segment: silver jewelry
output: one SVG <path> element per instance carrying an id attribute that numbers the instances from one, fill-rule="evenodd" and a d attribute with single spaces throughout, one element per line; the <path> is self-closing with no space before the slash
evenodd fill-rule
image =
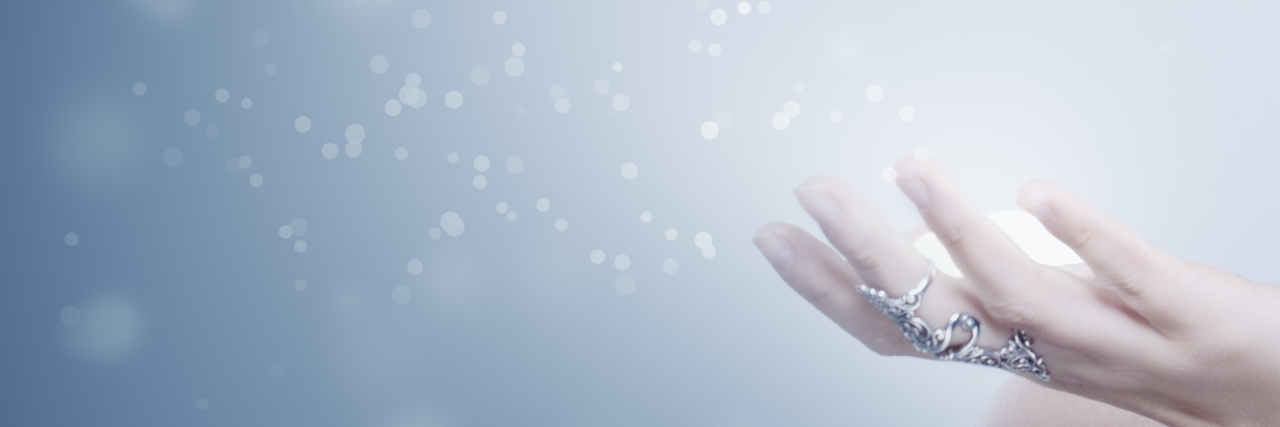
<path id="1" fill-rule="evenodd" d="M 916 349 L 945 361 L 956 361 L 1000 368 L 1011 372 L 1027 374 L 1048 382 L 1050 377 L 1042 358 L 1031 349 L 1032 340 L 1024 330 L 1016 330 L 1006 346 L 998 351 L 983 349 L 976 345 L 981 329 L 980 321 L 965 313 L 954 313 L 944 329 L 932 330 L 926 321 L 916 316 L 915 312 L 922 302 L 922 296 L 936 274 L 936 265 L 930 260 L 928 275 L 912 290 L 902 297 L 890 298 L 885 291 L 869 287 L 865 284 L 857 286 L 857 291 L 870 301 L 874 306 L 892 319 Z M 951 348 L 952 331 L 958 326 L 972 332 L 969 341 L 958 348 Z"/>

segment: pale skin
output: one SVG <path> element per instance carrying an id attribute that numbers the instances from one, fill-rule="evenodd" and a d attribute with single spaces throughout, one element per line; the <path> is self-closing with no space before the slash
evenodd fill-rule
<path id="1" fill-rule="evenodd" d="M 918 208 L 929 230 L 935 233 L 965 277 L 959 279 L 938 273 L 916 314 L 937 330 L 955 312 L 969 313 L 982 323 L 978 345 L 989 350 L 1004 347 L 1015 329 L 1025 330 L 1034 339 L 1033 350 L 1044 359 L 1052 379 L 1047 382 L 1026 375 L 1013 376 L 992 398 L 979 425 L 1280 426 L 1280 287 L 1253 282 L 1228 272 L 1180 258 L 1148 242 L 1136 232 L 1057 184 L 1036 179 L 1023 185 L 1016 197 L 1017 202 L 1086 262 L 1057 268 L 1035 263 L 965 196 L 937 162 L 907 157 L 896 163 L 898 187 Z M 929 261 L 912 247 L 912 236 L 901 235 L 849 184 L 831 177 L 813 177 L 794 191 L 801 204 L 821 227 L 831 247 L 797 227 L 782 223 L 767 224 L 758 231 L 754 242 L 787 283 L 840 326 L 878 354 L 933 358 L 914 349 L 894 324 L 854 290 L 860 283 L 886 291 L 891 296 L 902 296 L 927 274 Z M 968 341 L 968 334 L 957 328 L 956 343 Z"/>

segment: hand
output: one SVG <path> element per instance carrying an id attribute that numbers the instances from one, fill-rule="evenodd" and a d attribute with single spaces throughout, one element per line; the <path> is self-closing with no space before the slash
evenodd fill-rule
<path id="1" fill-rule="evenodd" d="M 1280 425 L 1280 293 L 1275 286 L 1259 284 L 1221 270 L 1181 259 L 1141 238 L 1137 233 L 1054 183 L 1031 180 L 1020 189 L 1017 202 L 1085 261 L 1088 267 L 1073 271 L 1034 263 L 1016 244 L 974 206 L 936 162 L 905 158 L 896 164 L 898 187 L 911 199 L 965 276 L 959 279 L 937 273 L 916 314 L 938 330 L 952 313 L 968 313 L 982 324 L 978 345 L 989 350 L 1003 348 L 1015 329 L 1025 330 L 1034 341 L 1032 349 L 1044 359 L 1052 380 L 1032 382 L 1133 411 L 1169 425 Z M 837 252 L 797 227 L 781 223 L 765 225 L 754 240 L 782 278 L 826 315 L 878 354 L 933 358 L 914 349 L 891 320 L 858 294 L 854 287 L 864 283 L 896 297 L 908 292 L 927 273 L 928 261 L 847 183 L 830 177 L 814 177 L 794 191 L 801 204 L 818 223 Z M 969 339 L 959 327 L 952 343 Z"/>

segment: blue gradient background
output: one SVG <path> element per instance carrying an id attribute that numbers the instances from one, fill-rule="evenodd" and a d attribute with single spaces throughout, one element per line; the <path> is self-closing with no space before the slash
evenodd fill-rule
<path id="1" fill-rule="evenodd" d="M 790 291 L 749 243 L 754 230 L 768 221 L 785 220 L 816 231 L 789 192 L 806 177 L 825 172 L 851 181 L 902 231 L 921 222 L 908 201 L 879 177 L 882 169 L 921 146 L 942 162 L 984 210 L 1012 209 L 1016 187 L 1029 178 L 1055 179 L 1183 257 L 1266 282 L 1280 281 L 1275 164 L 1280 106 L 1280 5 L 1257 2 L 1077 2 L 1036 6 L 1015 2 L 773 2 L 770 14 L 738 15 L 735 2 L 711 0 L 705 10 L 692 0 L 599 2 L 275 1 L 117 0 L 13 3 L 3 7 L 3 161 L 0 310 L 0 425 L 724 426 L 961 425 L 971 422 L 1004 375 L 999 371 L 874 355 Z M 421 74 L 427 105 L 392 118 L 382 111 L 410 71 Z M 368 131 L 361 157 L 325 160 L 319 150 L 357 122 Z M 308 220 L 308 251 L 297 254 L 276 230 L 297 216 Z M 458 212 L 467 224 L 462 236 L 429 239 L 445 211 Z M 517 41 L 527 46 L 524 74 L 510 78 L 502 66 Z M 769 120 L 789 100 L 803 108 L 787 130 L 776 131 Z M 709 141 L 698 128 L 723 110 L 734 122 Z M 493 159 L 486 189 L 472 187 L 477 154 Z M 571 110 L 559 115 L 547 91 L 555 83 L 570 92 Z M 692 242 L 699 230 L 714 236 L 717 255 L 705 260 Z M 225 162 L 246 154 L 254 160 L 248 171 L 228 175 Z M 636 278 L 636 291 L 624 297 L 613 289 L 620 273 Z M 478 87 L 467 77 L 475 65 L 488 66 L 492 80 Z M 169 146 L 183 150 L 182 165 L 170 169 L 160 159 Z M 409 16 L 421 7 L 433 14 L 427 29 L 413 28 Z M 117 349 L 108 357 L 82 351 L 85 339 Z M 446 108 L 443 94 L 456 89 L 466 97 L 461 109 Z M 403 284 L 413 291 L 408 304 L 393 303 L 391 290 Z M 85 314 L 68 327 L 58 317 L 69 304 Z M 873 83 L 885 87 L 884 101 L 869 103 L 864 90 Z M 524 172 L 510 175 L 503 166 L 510 155 L 524 159 Z M 625 181 L 618 171 L 626 161 L 639 165 L 639 177 Z M 389 58 L 388 73 L 369 72 L 374 54 Z M 520 213 L 513 223 L 493 209 L 501 200 Z M 632 99 L 625 113 L 609 107 L 616 92 Z M 713 26 L 708 15 L 719 7 L 729 12 L 725 26 Z M 611 264 L 620 252 L 633 259 L 626 273 Z M 188 108 L 202 113 L 198 127 L 182 123 Z M 598 77 L 612 83 L 608 96 L 591 91 Z M 300 114 L 313 120 L 307 134 L 293 129 Z M 250 42 L 259 28 L 271 34 L 265 47 Z M 662 272 L 666 257 L 681 262 L 676 275 Z M 423 260 L 423 274 L 408 274 L 409 259 Z M 917 111 L 912 122 L 897 118 L 904 104 Z M 604 265 L 588 261 L 593 248 L 606 251 Z M 705 53 L 712 41 L 725 46 L 718 58 Z M 247 185 L 252 172 L 265 177 L 260 189 Z M 217 88 L 229 89 L 230 102 L 215 102 Z M 137 80 L 148 85 L 143 97 L 130 92 Z M 692 38 L 705 44 L 700 54 L 686 48 Z M 662 237 L 669 226 L 681 232 L 674 242 Z M 81 237 L 74 247 L 62 242 L 69 231 Z M 491 19 L 497 9 L 509 16 L 502 26 Z M 544 196 L 552 210 L 533 209 Z"/>

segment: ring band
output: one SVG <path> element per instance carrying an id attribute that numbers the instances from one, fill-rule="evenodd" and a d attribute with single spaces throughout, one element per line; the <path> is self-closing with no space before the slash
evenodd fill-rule
<path id="1" fill-rule="evenodd" d="M 965 313 L 954 313 L 944 329 L 932 330 L 926 321 L 914 315 L 916 310 L 921 304 L 923 295 L 931 283 L 936 273 L 936 265 L 930 260 L 928 275 L 912 290 L 902 297 L 890 298 L 885 291 L 870 287 L 864 284 L 858 286 L 857 291 L 866 298 L 878 309 L 890 317 L 916 349 L 945 361 L 956 361 L 1000 368 L 1011 372 L 1027 374 L 1048 382 L 1050 377 L 1042 358 L 1031 349 L 1033 341 L 1024 330 L 1016 330 L 1006 346 L 997 351 L 980 348 L 976 345 L 981 329 L 979 320 Z M 972 332 L 969 341 L 958 348 L 952 348 L 951 340 L 952 332 L 957 326 Z"/>

